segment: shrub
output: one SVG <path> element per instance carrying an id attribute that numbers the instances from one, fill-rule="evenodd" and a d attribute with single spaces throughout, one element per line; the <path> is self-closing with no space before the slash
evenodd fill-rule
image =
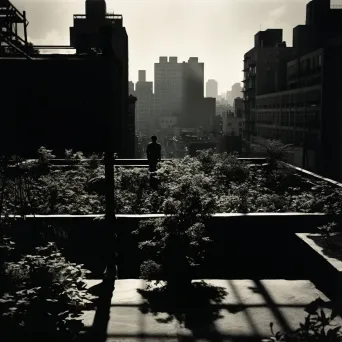
<path id="1" fill-rule="evenodd" d="M 139 247 L 142 251 L 145 259 L 140 268 L 142 278 L 148 280 L 166 281 L 169 287 L 188 286 L 191 282 L 194 269 L 200 264 L 204 257 L 210 239 L 207 235 L 205 227 L 207 219 L 215 212 L 215 206 L 213 198 L 210 196 L 204 197 L 201 190 L 195 183 L 188 179 L 178 180 L 179 184 L 170 191 L 170 198 L 165 201 L 163 206 L 166 217 L 162 219 L 143 221 L 141 222 L 138 230 L 132 233 L 141 236 L 143 241 L 139 243 Z"/>
<path id="2" fill-rule="evenodd" d="M 92 308 L 92 296 L 87 292 L 84 277 L 89 271 L 83 270 L 82 266 L 67 262 L 52 242 L 44 247 L 37 247 L 35 255 L 25 255 L 17 262 L 5 262 L 5 277 L 7 281 L 7 288 L 1 298 L 0 319 L 1 325 L 7 329 L 1 331 L 4 340 L 18 340 L 24 337 L 37 334 L 46 338 L 66 340 L 75 338 L 83 326 L 82 321 L 75 319 L 80 316 L 83 310 Z"/>
<path id="3" fill-rule="evenodd" d="M 309 312 L 308 316 L 305 319 L 305 323 L 300 323 L 300 327 L 295 331 L 283 333 L 284 332 L 278 332 L 274 333 L 273 328 L 273 322 L 270 325 L 272 335 L 271 339 L 263 340 L 265 342 L 342 342 L 342 335 L 340 331 L 341 326 L 333 327 L 332 322 L 338 314 L 334 311 L 332 311 L 331 315 L 326 314 L 322 308 L 320 308 L 318 304 L 323 302 L 323 300 L 319 299 L 313 303 L 312 308 L 305 310 Z"/>
<path id="4" fill-rule="evenodd" d="M 189 181 L 196 186 L 203 198 L 210 194 L 215 201 L 218 212 L 284 212 L 288 211 L 309 212 L 322 212 L 332 214 L 341 214 L 342 189 L 336 189 L 331 184 L 302 176 L 295 170 L 278 163 L 276 168 L 259 165 L 252 167 L 239 159 L 233 154 L 215 154 L 213 150 L 201 151 L 196 158 L 188 157 L 161 163 L 155 175 L 156 187 L 152 186 L 148 170 L 139 168 L 128 169 L 119 167 L 115 169 L 115 188 L 116 212 L 125 214 L 161 213 L 166 199 L 170 197 L 179 184 Z M 16 173 L 3 172 L 1 177 L 2 189 L 1 199 L 4 211 L 8 213 L 61 214 L 104 214 L 105 200 L 104 168 L 95 157 L 88 162 L 66 169 L 50 169 L 48 165 L 40 169 L 33 165 L 19 163 Z M 80 154 L 69 151 L 70 158 L 84 158 Z M 40 153 L 45 156 L 50 154 L 43 149 Z M 49 156 L 42 159 L 49 161 Z"/>
<path id="5" fill-rule="evenodd" d="M 318 227 L 318 229 L 324 238 L 327 239 L 334 233 L 336 228 L 337 224 L 336 222 L 329 222 L 328 224 L 324 225 Z"/>

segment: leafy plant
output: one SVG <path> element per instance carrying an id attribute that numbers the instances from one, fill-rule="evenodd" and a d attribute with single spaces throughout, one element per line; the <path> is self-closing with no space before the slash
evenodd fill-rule
<path id="1" fill-rule="evenodd" d="M 22 338 L 27 335 L 38 333 L 46 337 L 61 338 L 62 340 L 73 339 L 83 326 L 81 321 L 76 319 L 81 315 L 83 310 L 92 308 L 92 297 L 87 291 L 84 279 L 88 271 L 84 270 L 82 266 L 67 262 L 53 242 L 44 247 L 37 247 L 35 255 L 25 255 L 17 262 L 7 262 L 5 271 L 8 287 L 6 293 L 2 294 L 0 310 L 0 321 L 5 330 L 1 332 L 7 338 Z"/>
<path id="2" fill-rule="evenodd" d="M 294 331 L 284 333 L 279 331 L 275 333 L 273 330 L 273 323 L 270 323 L 270 325 L 272 336 L 271 338 L 263 341 L 265 342 L 342 342 L 341 326 L 337 326 L 333 327 L 332 324 L 333 320 L 337 317 L 337 313 L 334 309 L 330 315 L 326 314 L 323 309 L 319 307 L 315 307 L 317 303 L 324 301 L 319 298 L 314 304 L 311 309 L 307 310 L 309 313 L 305 319 L 304 323 L 300 323 L 300 327 Z"/>
<path id="3" fill-rule="evenodd" d="M 324 238 L 327 239 L 335 232 L 335 228 L 337 225 L 337 223 L 335 222 L 329 222 L 328 224 L 324 225 L 318 227 L 318 229 Z"/>
<path id="4" fill-rule="evenodd" d="M 294 145 L 288 144 L 284 145 L 281 141 L 275 140 L 266 140 L 263 146 L 268 155 L 268 159 L 269 163 L 272 168 L 276 168 L 279 163 L 285 160 L 287 152 L 291 151 L 291 147 Z"/>
<path id="5" fill-rule="evenodd" d="M 44 165 L 49 163 L 51 159 L 57 158 L 56 157 L 52 152 L 52 150 L 49 150 L 42 146 L 38 150 L 38 161 L 39 163 Z"/>
<path id="6" fill-rule="evenodd" d="M 215 204 L 213 199 L 210 195 L 205 198 L 201 195 L 201 189 L 188 179 L 180 179 L 178 186 L 171 190 L 169 199 L 165 200 L 164 205 L 164 212 L 167 216 L 162 219 L 142 221 L 138 230 L 133 233 L 141 237 L 143 241 L 139 243 L 139 247 L 142 251 L 145 259 L 141 266 L 141 276 L 143 279 L 160 281 L 165 280 L 170 288 L 176 288 L 190 285 L 194 273 L 194 268 L 198 267 L 204 257 L 208 245 L 211 241 L 206 232 L 206 223 L 208 219 L 215 211 Z"/>
<path id="7" fill-rule="evenodd" d="M 304 177 L 296 170 L 286 167 L 281 163 L 277 163 L 275 168 L 266 168 L 261 165 L 250 166 L 233 154 L 216 154 L 213 150 L 201 151 L 197 157 L 192 158 L 188 156 L 184 158 L 161 163 L 155 177 L 159 187 L 152 188 L 148 171 L 143 168 L 129 168 L 119 167 L 115 169 L 115 196 L 117 213 L 128 214 L 161 213 L 165 202 L 181 182 L 189 181 L 200 190 L 200 196 L 203 200 L 210 194 L 215 202 L 217 212 L 323 212 L 329 214 L 340 214 L 342 206 L 342 190 L 326 182 L 319 181 L 308 176 Z M 95 155 L 87 163 L 82 161 L 82 155 L 69 150 L 69 158 L 81 158 L 81 163 L 68 169 L 49 168 L 50 153 L 41 148 L 42 160 L 48 161 L 45 167 L 37 169 L 37 165 L 18 163 L 16 169 L 3 167 L 7 175 L 0 173 L 3 190 L 1 194 L 3 211 L 7 213 L 62 214 L 104 214 L 105 201 L 104 167 Z"/>

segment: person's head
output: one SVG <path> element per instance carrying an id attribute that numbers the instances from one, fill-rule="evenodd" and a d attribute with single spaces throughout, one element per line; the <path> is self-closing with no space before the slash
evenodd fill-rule
<path id="1" fill-rule="evenodd" d="M 155 143 L 157 141 L 157 137 L 155 135 L 151 137 L 151 141 Z"/>

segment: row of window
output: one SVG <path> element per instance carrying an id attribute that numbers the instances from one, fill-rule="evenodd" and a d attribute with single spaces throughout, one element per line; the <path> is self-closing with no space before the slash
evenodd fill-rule
<path id="1" fill-rule="evenodd" d="M 281 103 L 273 104 L 267 104 L 261 105 L 263 104 L 257 104 L 256 107 L 258 109 L 278 109 L 283 108 L 281 109 L 288 108 L 294 109 L 298 108 L 302 108 L 306 107 L 308 108 L 313 107 L 317 107 L 320 105 L 319 101 L 309 101 L 305 103 L 303 102 L 291 102 L 280 104 Z"/>
<path id="2" fill-rule="evenodd" d="M 271 128 L 264 128 L 256 127 L 256 135 L 268 139 L 276 139 L 282 141 L 283 143 L 290 144 L 301 145 L 304 141 L 313 146 L 318 142 L 319 136 L 317 133 L 310 133 L 301 131 L 297 131 L 293 129 L 282 130 Z"/>

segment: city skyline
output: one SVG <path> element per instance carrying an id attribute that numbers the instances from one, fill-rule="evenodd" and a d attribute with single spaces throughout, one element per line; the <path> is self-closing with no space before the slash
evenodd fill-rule
<path id="1" fill-rule="evenodd" d="M 129 79 L 136 83 L 138 76 L 138 70 L 146 70 L 146 79 L 154 82 L 154 73 L 153 66 L 160 56 L 177 56 L 179 60 L 186 61 L 190 57 L 198 57 L 200 61 L 205 62 L 205 81 L 212 79 L 217 80 L 219 93 L 229 90 L 234 83 L 242 81 L 243 77 L 242 70 L 244 53 L 253 46 L 254 35 L 261 29 L 272 28 L 282 28 L 287 46 L 292 46 L 292 28 L 300 24 L 304 24 L 306 0 L 294 0 L 284 3 L 278 0 L 267 0 L 255 2 L 248 0 L 242 1 L 228 0 L 224 1 L 212 0 L 208 1 L 184 0 L 183 2 L 166 0 L 153 1 L 149 0 L 106 0 L 108 12 L 122 14 L 129 38 Z M 84 13 L 84 0 L 54 0 L 47 3 L 40 0 L 14 0 L 13 3 L 21 10 L 26 10 L 30 24 L 28 29 L 29 37 L 34 44 L 69 45 L 69 28 L 72 24 L 73 14 Z M 342 0 L 331 0 L 332 5 L 342 5 Z"/>

